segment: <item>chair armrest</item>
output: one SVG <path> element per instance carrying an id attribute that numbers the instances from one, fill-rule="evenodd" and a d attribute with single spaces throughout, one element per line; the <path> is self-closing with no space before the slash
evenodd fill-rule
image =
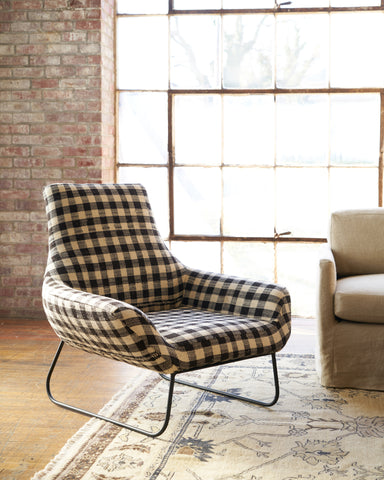
<path id="1" fill-rule="evenodd" d="M 141 310 L 127 303 L 110 298 L 71 288 L 58 280 L 48 277 L 44 280 L 42 293 L 44 310 L 51 325 L 58 337 L 67 344 L 85 351 L 116 359 L 147 368 L 151 367 L 161 355 L 161 350 L 168 349 L 152 322 Z"/>
<path id="2" fill-rule="evenodd" d="M 185 305 L 197 308 L 223 313 L 255 318 L 269 322 L 274 319 L 279 319 L 280 322 L 290 325 L 291 307 L 290 296 L 286 288 L 275 284 L 270 284 L 243 279 L 222 274 L 215 274 L 198 270 L 188 269 L 184 287 L 184 296 L 183 301 Z"/>
<path id="3" fill-rule="evenodd" d="M 335 321 L 334 312 L 334 296 L 336 289 L 337 276 L 335 260 L 331 249 L 329 243 L 321 245 L 319 253 L 319 268 L 317 309 L 319 322 L 324 326 Z"/>

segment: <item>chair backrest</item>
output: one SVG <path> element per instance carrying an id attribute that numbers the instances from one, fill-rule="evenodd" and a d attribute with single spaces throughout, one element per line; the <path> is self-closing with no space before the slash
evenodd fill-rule
<path id="1" fill-rule="evenodd" d="M 329 241 L 335 258 L 337 272 L 338 276 L 345 276 L 367 274 L 384 273 L 384 208 L 374 208 L 372 209 L 346 210 L 334 212 L 331 216 L 330 233 Z"/>
<path id="2" fill-rule="evenodd" d="M 145 189 L 140 185 L 116 184 L 53 184 L 43 189 L 48 219 L 49 243 L 49 253 L 46 276 L 57 278 L 70 287 L 128 302 L 145 311 L 166 309 L 178 306 L 182 296 L 184 266 L 174 258 L 165 245 L 156 227 Z"/>

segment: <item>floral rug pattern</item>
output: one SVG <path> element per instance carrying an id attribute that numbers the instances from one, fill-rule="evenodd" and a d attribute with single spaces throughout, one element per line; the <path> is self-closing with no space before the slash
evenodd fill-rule
<path id="1" fill-rule="evenodd" d="M 313 356 L 279 355 L 280 399 L 274 407 L 264 408 L 183 386 L 176 386 L 170 424 L 165 433 L 157 439 L 151 439 L 97 420 L 91 420 L 71 439 L 57 457 L 43 471 L 36 474 L 33 480 L 156 480 L 322 480 L 328 479 L 365 480 L 384 480 L 384 392 L 344 389 L 327 389 L 320 386 L 315 370 Z M 152 374 L 138 371 L 141 376 L 134 385 L 125 387 L 103 410 L 103 414 L 113 416 L 145 428 L 156 428 L 162 421 L 168 387 L 167 382 Z M 271 365 L 266 357 L 189 374 L 191 380 L 220 389 L 230 388 L 244 395 L 266 400 L 273 395 Z"/>

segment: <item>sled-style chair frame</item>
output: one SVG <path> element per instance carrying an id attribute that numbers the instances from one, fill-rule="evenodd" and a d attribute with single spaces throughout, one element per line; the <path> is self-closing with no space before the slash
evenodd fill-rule
<path id="1" fill-rule="evenodd" d="M 265 407 L 274 405 L 279 399 L 279 381 L 275 354 L 283 348 L 289 338 L 291 329 L 290 298 L 288 291 L 282 286 L 249 280 L 188 268 L 172 255 L 163 241 L 156 227 L 145 189 L 140 185 L 118 184 L 54 184 L 44 188 L 49 234 L 49 252 L 42 293 L 44 309 L 51 325 L 61 341 L 48 373 L 46 387 L 49 398 L 55 404 L 78 413 L 104 420 L 119 426 L 150 437 L 157 437 L 165 431 L 169 423 L 175 382 Z M 163 425 L 158 431 L 146 430 L 70 405 L 54 398 L 51 391 L 51 378 L 65 344 L 83 350 L 157 372 L 170 383 Z M 274 387 L 274 398 L 266 402 L 176 379 L 176 375 L 223 364 L 266 355 L 271 355 Z"/>

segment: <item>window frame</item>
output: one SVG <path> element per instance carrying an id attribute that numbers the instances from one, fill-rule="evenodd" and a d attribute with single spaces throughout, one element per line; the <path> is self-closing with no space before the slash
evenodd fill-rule
<path id="1" fill-rule="evenodd" d="M 222 215 L 220 220 L 221 226 L 219 235 L 201 235 L 193 234 L 189 235 L 175 233 L 175 209 L 174 172 L 176 167 L 184 166 L 175 162 L 174 127 L 174 100 L 177 95 L 250 95 L 254 94 L 263 95 L 273 95 L 275 104 L 278 95 L 323 94 L 327 95 L 340 94 L 377 93 L 380 97 L 380 149 L 378 153 L 378 164 L 372 167 L 378 170 L 378 207 L 383 207 L 384 119 L 384 88 L 348 88 L 332 87 L 328 84 L 327 88 L 277 88 L 275 79 L 275 88 L 257 89 L 223 88 L 215 89 L 188 89 L 170 88 L 170 77 L 169 75 L 168 90 L 160 90 L 167 93 L 168 115 L 168 160 L 166 164 L 120 163 L 118 153 L 119 142 L 117 140 L 116 165 L 116 173 L 120 167 L 152 167 L 167 168 L 168 174 L 169 230 L 169 235 L 166 239 L 172 248 L 172 242 L 218 242 L 220 246 L 221 271 L 223 271 L 223 250 L 225 242 L 273 243 L 275 255 L 275 282 L 277 279 L 276 244 L 284 243 L 321 244 L 328 240 L 324 237 L 300 237 L 288 235 L 291 232 L 279 232 L 275 231 L 273 236 L 260 237 L 256 236 L 233 236 L 223 234 Z M 218 15 L 222 17 L 226 15 L 268 14 L 279 15 L 318 13 L 349 12 L 366 12 L 383 11 L 384 5 L 384 0 L 381 0 L 381 6 L 343 7 L 337 7 L 291 8 L 282 2 L 281 6 L 277 5 L 274 9 L 235 9 L 179 10 L 174 7 L 174 0 L 169 0 L 169 12 L 164 14 L 154 14 L 168 17 L 184 15 Z M 141 92 L 141 90 L 134 89 L 130 90 L 116 88 L 117 119 L 118 115 L 119 96 L 121 92 Z M 135 17 L 149 14 L 116 14 L 116 25 L 118 17 Z M 329 177 L 330 168 L 336 168 L 328 162 L 327 169 Z M 220 167 L 221 173 L 226 166 L 222 161 Z M 275 163 L 269 168 L 282 168 Z M 355 166 L 344 166 L 341 168 L 360 168 Z M 119 136 L 117 120 L 117 138 Z M 169 32 L 169 46 L 170 44 L 170 30 Z M 299 168 L 309 168 L 304 166 Z"/>

